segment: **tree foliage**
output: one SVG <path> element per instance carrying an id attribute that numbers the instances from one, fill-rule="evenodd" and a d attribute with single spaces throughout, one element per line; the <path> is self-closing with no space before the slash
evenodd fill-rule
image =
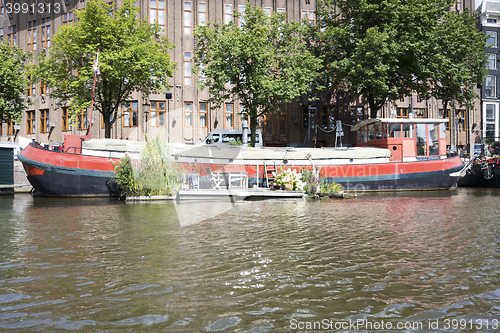
<path id="1" fill-rule="evenodd" d="M 78 21 L 72 25 L 59 27 L 59 31 L 54 35 L 49 53 L 41 56 L 38 67 L 38 75 L 45 80 L 52 89 L 51 96 L 60 99 L 61 104 L 70 102 L 72 115 L 88 108 L 91 102 L 94 76 L 93 66 L 98 50 L 100 75 L 97 75 L 98 81 L 96 85 L 94 107 L 103 115 L 105 137 L 110 137 L 111 127 L 117 118 L 119 106 L 123 106 L 134 90 L 146 94 L 162 92 L 168 86 L 167 77 L 172 76 L 176 66 L 171 60 L 169 52 L 173 47 L 165 37 L 160 37 L 161 28 L 157 25 L 151 25 L 145 20 L 137 20 L 138 10 L 130 0 L 125 0 L 123 5 L 114 11 L 114 4 L 108 5 L 102 0 L 93 0 L 86 3 L 85 9 L 77 11 Z"/>
<path id="2" fill-rule="evenodd" d="M 361 96 L 368 102 L 372 117 L 376 117 L 377 111 L 389 101 L 395 101 L 416 92 L 425 97 L 432 95 L 439 99 L 443 98 L 460 100 L 472 98 L 473 84 L 480 84 L 484 77 L 482 69 L 484 58 L 485 40 L 483 34 L 476 29 L 473 18 L 467 13 L 458 14 L 450 11 L 452 2 L 448 0 L 318 0 L 318 26 L 311 27 L 311 47 L 324 61 L 323 73 L 327 85 L 346 92 L 350 95 L 357 98 Z M 447 92 L 435 88 L 438 82 L 449 84 Z M 468 91 L 464 94 L 463 86 L 466 82 Z M 458 46 L 460 51 L 454 53 L 453 46 Z"/>
<path id="3" fill-rule="evenodd" d="M 6 40 L 0 43 L 0 123 L 12 121 L 19 123 L 22 117 L 22 113 L 27 107 L 24 96 L 26 95 L 27 81 L 25 74 L 25 62 L 27 58 L 27 54 L 21 49 L 15 46 L 11 46 Z"/>
<path id="4" fill-rule="evenodd" d="M 238 99 L 250 119 L 250 127 L 254 135 L 259 116 L 278 111 L 281 104 L 289 102 L 310 91 L 312 81 L 318 76 L 319 62 L 309 51 L 301 40 L 301 26 L 299 22 L 286 23 L 284 14 L 275 13 L 269 16 L 259 7 L 255 7 L 247 3 L 244 14 L 235 14 L 241 25 L 232 22 L 225 24 L 221 21 L 208 26 L 197 26 L 195 34 L 198 41 L 195 47 L 195 70 L 202 73 L 206 79 L 200 83 L 201 88 L 207 87 L 211 95 L 210 101 L 217 107 L 227 101 Z M 255 145 L 255 138 L 253 134 L 251 145 Z"/>

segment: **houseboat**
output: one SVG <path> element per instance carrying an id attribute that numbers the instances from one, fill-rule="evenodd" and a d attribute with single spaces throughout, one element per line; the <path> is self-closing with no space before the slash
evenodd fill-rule
<path id="1" fill-rule="evenodd" d="M 382 191 L 447 189 L 454 187 L 464 162 L 457 156 L 448 157 L 446 153 L 445 119 L 422 119 L 376 118 L 360 122 L 353 128 L 357 133 L 358 147 L 314 148 L 256 148 L 215 144 L 174 147 L 170 149 L 173 160 L 183 166 L 189 179 L 195 179 L 196 186 L 210 188 L 230 187 L 233 181 L 242 182 L 248 187 L 269 187 L 272 172 L 284 167 L 299 170 L 312 167 L 321 168 L 323 176 L 342 185 L 344 190 Z M 118 196 L 118 188 L 113 180 L 114 166 L 124 154 L 139 154 L 141 144 L 118 140 L 81 140 L 77 137 L 67 139 L 61 150 L 50 150 L 34 143 L 25 148 L 18 157 L 24 165 L 29 180 L 37 193 L 50 196 Z"/>

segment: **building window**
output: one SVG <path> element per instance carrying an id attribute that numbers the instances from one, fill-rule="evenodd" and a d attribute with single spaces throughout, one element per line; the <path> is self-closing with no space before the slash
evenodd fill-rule
<path id="1" fill-rule="evenodd" d="M 485 97 L 496 97 L 496 76 L 492 75 L 488 75 L 485 82 Z"/>
<path id="2" fill-rule="evenodd" d="M 153 127 L 164 127 L 165 125 L 165 102 L 151 102 L 150 113 L 151 118 L 150 121 L 150 125 Z"/>
<path id="3" fill-rule="evenodd" d="M 11 44 L 9 45 L 13 46 L 17 45 L 17 40 L 16 42 L 17 36 L 16 31 L 16 27 L 14 24 L 13 26 L 9 26 L 7 29 L 7 41 Z"/>
<path id="4" fill-rule="evenodd" d="M 272 11 L 271 7 L 264 7 L 263 9 L 266 14 L 270 17 L 272 13 Z"/>
<path id="5" fill-rule="evenodd" d="M 486 104 L 486 131 L 485 135 L 487 139 L 491 140 L 495 140 L 495 130 L 496 110 L 496 105 L 494 104 Z"/>
<path id="6" fill-rule="evenodd" d="M 497 22 L 497 20 L 495 19 L 488 18 L 486 23 L 491 24 L 496 24 Z"/>
<path id="7" fill-rule="evenodd" d="M 70 117 L 68 113 L 68 107 L 63 107 L 62 109 L 61 128 L 62 132 L 66 132 L 70 130 Z"/>
<path id="8" fill-rule="evenodd" d="M 192 56 L 191 52 L 185 52 L 184 55 L 184 84 L 187 86 L 191 86 L 192 84 L 192 64 L 191 59 L 192 61 Z"/>
<path id="9" fill-rule="evenodd" d="M 199 108 L 200 126 L 202 128 L 207 128 L 208 126 L 208 120 L 207 103 L 203 102 L 199 104 Z"/>
<path id="10" fill-rule="evenodd" d="M 409 109 L 407 108 L 397 108 L 396 111 L 396 117 L 399 118 L 408 118 Z"/>
<path id="11" fill-rule="evenodd" d="M 49 124 L 49 110 L 47 109 L 43 110 L 40 110 L 40 133 L 48 133 L 50 129 Z"/>
<path id="12" fill-rule="evenodd" d="M 322 110 L 322 125 L 323 129 L 328 130 L 332 130 L 335 126 L 335 119 L 334 115 L 335 111 L 335 107 L 333 106 L 327 106 L 329 107 L 324 107 Z"/>
<path id="13" fill-rule="evenodd" d="M 497 33 L 492 31 L 486 31 L 487 39 L 487 40 L 486 44 L 488 48 L 496 48 L 497 44 Z"/>
<path id="14" fill-rule="evenodd" d="M 413 108 L 413 116 L 416 118 L 426 118 L 426 110 L 421 108 Z"/>
<path id="15" fill-rule="evenodd" d="M 27 46 L 29 51 L 33 51 L 36 50 L 36 20 L 28 22 L 27 31 Z"/>
<path id="16" fill-rule="evenodd" d="M 48 87 L 45 81 L 40 81 L 40 94 L 43 95 L 48 95 L 49 93 Z"/>
<path id="17" fill-rule="evenodd" d="M 199 82 L 206 82 L 207 79 L 206 74 L 204 71 L 205 67 L 205 65 L 201 63 L 200 62 L 199 68 L 200 66 L 199 77 Z"/>
<path id="18" fill-rule="evenodd" d="M 486 120 L 487 124 L 489 122 L 494 123 L 495 121 L 495 105 L 493 104 L 486 104 Z"/>
<path id="19" fill-rule="evenodd" d="M 287 132 L 286 119 L 286 112 L 283 114 L 278 115 L 278 133 L 279 137 L 284 138 L 286 138 Z"/>
<path id="20" fill-rule="evenodd" d="M 465 132 L 466 130 L 466 111 L 464 110 L 456 110 L 456 126 L 457 126 L 456 130 L 459 132 Z"/>
<path id="21" fill-rule="evenodd" d="M 462 4 L 463 1 L 461 0 L 456 0 L 453 4 L 451 8 L 453 10 L 459 10 L 459 11 L 463 9 Z"/>
<path id="22" fill-rule="evenodd" d="M 497 69 L 496 68 L 496 54 L 492 53 L 487 53 L 487 68 L 491 70 Z"/>
<path id="23" fill-rule="evenodd" d="M 138 105 L 137 101 L 133 101 L 131 102 L 126 102 L 128 103 L 124 106 L 123 115 L 123 126 L 126 127 L 137 127 L 138 125 Z"/>
<path id="24" fill-rule="evenodd" d="M 245 5 L 239 5 L 238 9 L 240 14 L 239 19 L 239 27 L 241 30 L 242 26 L 246 23 L 244 15 L 246 7 Z"/>
<path id="25" fill-rule="evenodd" d="M 45 49 L 50 48 L 50 19 L 48 18 L 41 20 L 41 40 L 42 48 Z"/>
<path id="26" fill-rule="evenodd" d="M 302 11 L 302 13 L 301 17 L 303 21 L 310 24 L 314 24 L 315 20 L 315 15 L 314 11 Z"/>
<path id="27" fill-rule="evenodd" d="M 208 21 L 207 4 L 205 3 L 199 3 L 198 6 L 198 24 L 204 26 L 206 25 Z"/>
<path id="28" fill-rule="evenodd" d="M 264 120 L 264 125 L 265 135 L 268 136 L 273 136 L 274 120 L 274 114 L 266 114 Z"/>
<path id="29" fill-rule="evenodd" d="M 232 15 L 233 11 L 232 9 L 232 5 L 226 4 L 224 7 L 224 23 L 227 24 L 231 22 L 232 20 Z"/>
<path id="30" fill-rule="evenodd" d="M 190 2 L 185 2 L 184 5 L 184 35 L 191 35 L 192 33 L 192 3 Z"/>
<path id="31" fill-rule="evenodd" d="M 63 13 L 63 17 L 62 24 L 65 25 L 69 25 L 73 23 L 73 11 L 70 11 L 66 13 Z"/>
<path id="32" fill-rule="evenodd" d="M 0 28 L 0 42 L 2 42 L 4 37 L 4 32 L 3 28 Z"/>
<path id="33" fill-rule="evenodd" d="M 193 125 L 193 103 L 191 102 L 185 102 L 184 107 L 184 120 L 185 118 L 184 126 L 187 127 L 192 127 Z"/>
<path id="34" fill-rule="evenodd" d="M 160 31 L 163 32 L 165 31 L 165 1 L 163 0 L 150 0 L 150 23 L 152 24 L 157 23 L 160 27 Z"/>
<path id="35" fill-rule="evenodd" d="M 232 104 L 225 104 L 225 128 L 233 128 L 234 126 L 234 105 Z"/>
<path id="36" fill-rule="evenodd" d="M 89 123 L 89 122 L 87 114 L 87 110 L 83 110 L 77 115 L 78 129 L 79 131 L 86 130 L 87 130 Z"/>
<path id="37" fill-rule="evenodd" d="M 15 123 L 12 121 L 11 121 L 7 123 L 7 135 L 15 135 L 15 131 L 14 129 Z"/>
<path id="38" fill-rule="evenodd" d="M 34 134 L 35 132 L 35 111 L 26 111 L 26 134 Z"/>
<path id="39" fill-rule="evenodd" d="M 27 92 L 27 97 L 34 97 L 36 94 L 36 83 L 30 80 L 32 79 L 28 78 L 30 83 L 29 84 Z"/>
<path id="40" fill-rule="evenodd" d="M 443 119 L 447 119 L 450 120 L 449 114 L 449 110 L 440 109 L 439 112 L 439 118 Z M 449 121 L 444 123 L 446 132 L 447 131 L 449 131 Z"/>
<path id="41" fill-rule="evenodd" d="M 353 125 L 353 126 L 360 122 L 364 120 L 364 112 L 363 107 L 351 107 L 351 115 L 350 113 L 351 119 L 351 125 Z"/>

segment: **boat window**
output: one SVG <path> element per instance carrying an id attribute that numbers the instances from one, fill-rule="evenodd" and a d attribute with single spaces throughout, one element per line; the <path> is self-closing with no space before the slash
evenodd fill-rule
<path id="1" fill-rule="evenodd" d="M 403 137 L 406 138 L 413 138 L 413 124 L 403 124 Z"/>
<path id="2" fill-rule="evenodd" d="M 375 131 L 374 124 L 370 124 L 367 126 L 368 132 L 368 141 L 373 141 L 375 138 L 375 134 L 374 129 Z"/>
<path id="3" fill-rule="evenodd" d="M 429 150 L 429 155 L 438 155 L 440 154 L 439 149 L 439 134 L 440 136 L 439 129 L 439 124 L 428 124 Z"/>
<path id="4" fill-rule="evenodd" d="M 383 126 L 382 133 L 384 139 L 388 138 L 387 137 L 387 125 L 388 124 L 384 123 L 381 125 Z"/>
<path id="5" fill-rule="evenodd" d="M 389 137 L 392 138 L 401 138 L 401 124 L 389 124 Z"/>
<path id="6" fill-rule="evenodd" d="M 446 124 L 443 123 L 439 124 L 439 126 L 440 138 L 445 139 L 446 139 Z"/>
<path id="7" fill-rule="evenodd" d="M 366 126 L 363 127 L 359 129 L 361 130 L 358 130 L 357 137 L 358 143 L 363 143 L 367 142 L 367 135 Z"/>
<path id="8" fill-rule="evenodd" d="M 375 138 L 376 140 L 381 139 L 382 139 L 382 124 L 380 123 L 375 123 Z"/>
<path id="9" fill-rule="evenodd" d="M 427 141 L 426 124 L 416 124 L 417 145 L 417 156 L 427 156 Z"/>

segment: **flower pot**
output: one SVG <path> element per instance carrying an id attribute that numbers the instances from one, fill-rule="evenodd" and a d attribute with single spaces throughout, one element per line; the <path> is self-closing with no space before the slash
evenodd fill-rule
<path id="1" fill-rule="evenodd" d="M 293 184 L 285 184 L 285 190 L 288 191 L 293 191 Z"/>

